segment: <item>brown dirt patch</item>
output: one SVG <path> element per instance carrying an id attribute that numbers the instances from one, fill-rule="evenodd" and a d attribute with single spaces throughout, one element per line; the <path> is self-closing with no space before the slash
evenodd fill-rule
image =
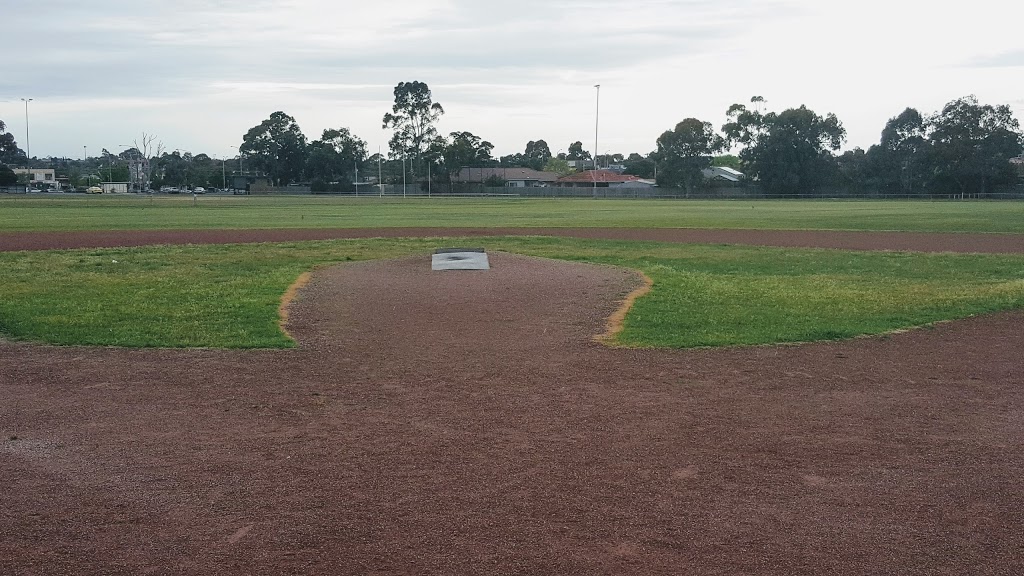
<path id="1" fill-rule="evenodd" d="M 16 574 L 1016 574 L 1024 572 L 1024 380 L 1024 314 L 1015 311 L 890 336 L 835 343 L 676 352 L 606 348 L 591 341 L 624 296 L 641 283 L 630 271 L 497 253 L 488 272 L 429 272 L 429 258 L 354 263 L 318 271 L 291 307 L 288 328 L 301 345 L 295 350 L 249 351 L 63 348 L 0 342 L 0 572 Z"/>

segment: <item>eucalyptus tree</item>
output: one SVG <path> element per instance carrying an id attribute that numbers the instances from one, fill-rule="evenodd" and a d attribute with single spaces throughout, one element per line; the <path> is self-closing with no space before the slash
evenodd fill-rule
<path id="1" fill-rule="evenodd" d="M 388 143 L 392 154 L 404 158 L 411 158 L 418 164 L 424 151 L 437 135 L 436 124 L 445 111 L 439 103 L 433 102 L 431 92 L 427 84 L 417 81 L 400 83 L 394 88 L 394 102 L 391 112 L 384 115 L 382 128 L 391 129 L 395 132 Z"/>

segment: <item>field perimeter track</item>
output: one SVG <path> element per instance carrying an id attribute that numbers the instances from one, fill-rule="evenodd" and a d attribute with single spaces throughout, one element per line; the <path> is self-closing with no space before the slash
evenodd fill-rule
<path id="1" fill-rule="evenodd" d="M 159 244 L 186 244 L 276 242 L 346 238 L 399 237 L 478 237 L 512 235 L 534 235 L 619 240 L 725 244 L 742 244 L 787 247 L 813 247 L 858 250 L 882 250 L 939 252 L 1024 253 L 1024 234 L 919 233 L 913 232 L 801 231 L 690 229 L 572 228 L 384 228 L 368 229 L 353 229 L 126 230 L 114 231 L 32 232 L 0 233 L 0 251 L 63 249 L 68 248 L 140 246 Z"/>

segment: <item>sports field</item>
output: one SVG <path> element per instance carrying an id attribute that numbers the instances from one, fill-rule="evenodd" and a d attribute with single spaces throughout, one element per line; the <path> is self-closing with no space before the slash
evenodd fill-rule
<path id="1" fill-rule="evenodd" d="M 180 196 L 30 197 L 0 197 L 0 231 L 63 230 L 332 228 L 430 227 L 435 228 L 494 227 L 552 227 L 667 228 L 734 229 L 1024 233 L 1024 202 L 886 201 L 723 201 L 543 199 L 478 199 L 444 198 L 420 199 L 319 197 L 201 196 L 195 199 Z"/>
<path id="2" fill-rule="evenodd" d="M 0 483 L 7 487 L 0 516 L 0 554 L 15 573 L 625 574 L 1017 573 L 1024 571 L 1023 427 L 1024 240 L 1018 203 L 963 203 L 410 200 L 210 197 L 191 199 L 0 200 L 0 365 Z M 493 258 L 489 272 L 430 273 L 429 252 L 452 245 L 484 246 Z M 612 346 L 596 341 L 628 293 L 643 285 L 641 272 L 654 286 L 633 304 Z M 311 278 L 282 309 L 282 296 L 304 271 Z"/>

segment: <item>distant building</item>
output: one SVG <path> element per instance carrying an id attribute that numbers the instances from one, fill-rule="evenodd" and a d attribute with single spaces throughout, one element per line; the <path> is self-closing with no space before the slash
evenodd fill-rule
<path id="1" fill-rule="evenodd" d="M 710 180 L 720 180 L 735 183 L 739 183 L 746 177 L 744 173 L 728 167 L 712 166 L 701 171 L 704 177 Z"/>
<path id="2" fill-rule="evenodd" d="M 496 167 L 486 168 L 464 167 L 452 181 L 457 182 L 482 184 L 488 180 L 496 177 L 505 181 L 507 187 L 542 187 L 552 185 L 559 177 L 557 173 L 533 170 L 529 168 L 509 167 Z"/>
<path id="3" fill-rule="evenodd" d="M 554 185 L 561 187 L 569 187 L 584 188 L 588 187 L 609 188 L 650 188 L 656 186 L 654 180 L 643 179 L 633 175 L 621 174 L 608 170 L 587 170 L 558 179 Z"/>
<path id="4" fill-rule="evenodd" d="M 31 174 L 30 184 L 48 184 L 53 186 L 57 186 L 57 183 L 54 169 L 44 168 L 12 168 L 13 172 L 18 175 L 25 174 Z"/>
<path id="5" fill-rule="evenodd" d="M 113 193 L 127 193 L 129 189 L 129 182 L 102 182 L 100 186 L 104 194 Z"/>

